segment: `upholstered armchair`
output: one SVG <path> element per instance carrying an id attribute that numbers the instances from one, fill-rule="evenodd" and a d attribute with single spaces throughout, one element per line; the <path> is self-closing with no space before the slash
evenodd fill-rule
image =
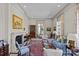
<path id="1" fill-rule="evenodd" d="M 18 55 L 23 56 L 29 56 L 29 50 L 28 46 L 20 45 L 22 46 L 19 45 L 17 41 L 16 42 L 16 46 L 18 50 Z"/>

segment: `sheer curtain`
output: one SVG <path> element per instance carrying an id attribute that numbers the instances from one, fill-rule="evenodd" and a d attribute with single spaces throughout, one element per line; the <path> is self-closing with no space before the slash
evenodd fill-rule
<path id="1" fill-rule="evenodd" d="M 79 6 L 77 9 L 77 47 L 79 50 Z"/>
<path id="2" fill-rule="evenodd" d="M 64 35 L 64 14 L 62 14 L 58 17 L 57 17 L 56 30 L 56 34 L 59 35 Z"/>
<path id="3" fill-rule="evenodd" d="M 79 33 L 79 8 L 78 6 L 77 13 L 77 33 Z"/>
<path id="4" fill-rule="evenodd" d="M 42 20 L 38 20 L 36 21 L 37 25 L 37 36 L 41 36 L 41 38 L 44 34 L 44 21 Z"/>

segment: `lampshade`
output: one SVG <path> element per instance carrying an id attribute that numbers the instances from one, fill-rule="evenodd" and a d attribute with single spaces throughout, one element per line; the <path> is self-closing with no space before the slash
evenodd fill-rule
<path id="1" fill-rule="evenodd" d="M 69 41 L 70 40 L 75 41 L 75 48 L 77 45 L 77 34 L 73 33 L 69 33 L 67 37 L 67 45 Z"/>

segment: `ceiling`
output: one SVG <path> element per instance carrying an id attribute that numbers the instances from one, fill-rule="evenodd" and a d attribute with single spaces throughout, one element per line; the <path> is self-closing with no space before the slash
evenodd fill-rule
<path id="1" fill-rule="evenodd" d="M 57 13 L 67 5 L 67 3 L 24 3 L 20 4 L 21 6 L 24 10 L 29 18 L 50 18 L 54 17 Z"/>

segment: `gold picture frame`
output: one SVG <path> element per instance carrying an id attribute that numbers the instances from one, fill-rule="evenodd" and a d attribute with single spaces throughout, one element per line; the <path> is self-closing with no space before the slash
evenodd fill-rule
<path id="1" fill-rule="evenodd" d="M 22 29 L 23 25 L 23 19 L 15 15 L 13 15 L 13 22 L 12 20 L 13 25 L 13 29 Z"/>

